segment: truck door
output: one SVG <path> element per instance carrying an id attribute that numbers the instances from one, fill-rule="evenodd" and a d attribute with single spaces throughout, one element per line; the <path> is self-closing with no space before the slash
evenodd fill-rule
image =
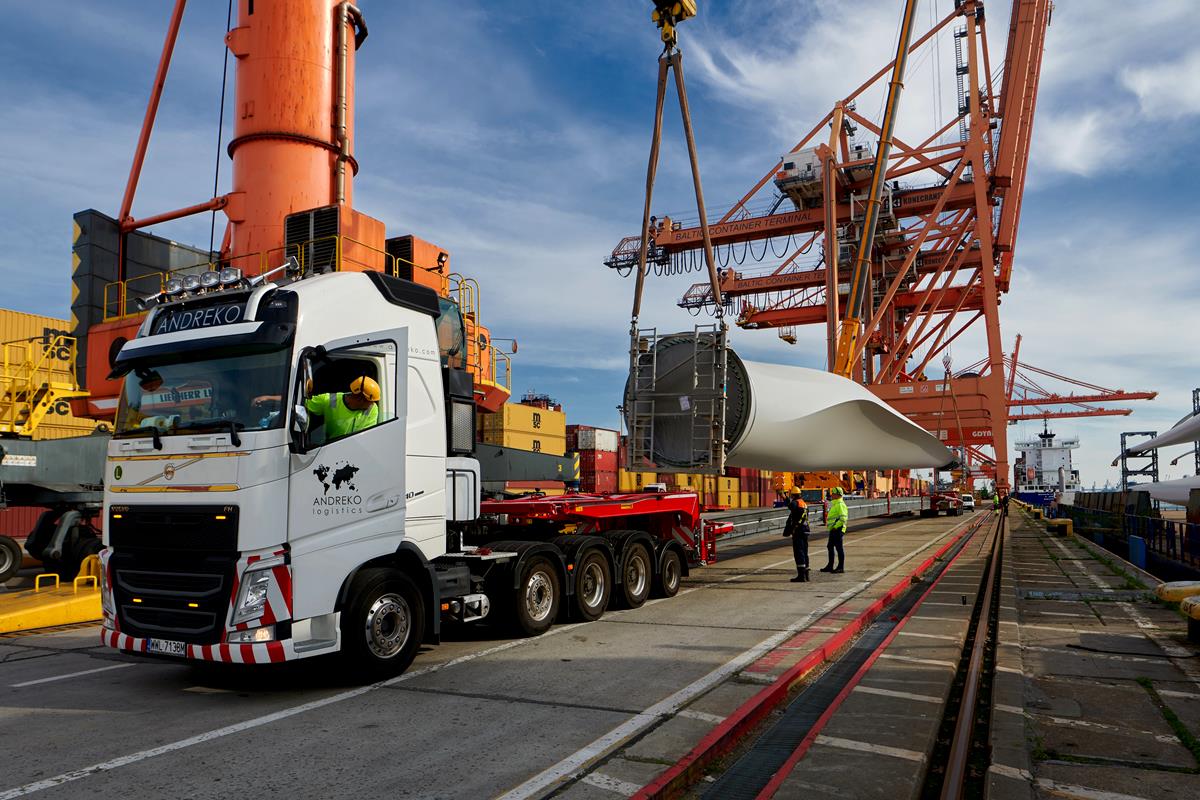
<path id="1" fill-rule="evenodd" d="M 296 406 L 329 410 L 324 414 L 309 410 L 302 451 L 291 454 L 288 524 L 295 588 L 294 618 L 301 619 L 330 611 L 341 582 L 350 570 L 377 555 L 395 552 L 404 535 L 406 507 L 405 488 L 406 418 L 407 329 L 378 332 L 329 343 L 322 352 L 304 352 L 293 393 L 293 416 L 300 416 Z M 345 396 L 354 380 L 364 376 L 372 379 L 381 387 L 375 420 L 358 421 L 347 430 Z M 335 409 L 344 414 L 340 425 L 333 419 Z"/>

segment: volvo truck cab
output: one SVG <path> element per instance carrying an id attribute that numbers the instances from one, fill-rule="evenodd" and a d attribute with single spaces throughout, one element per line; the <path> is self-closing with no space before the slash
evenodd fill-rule
<path id="1" fill-rule="evenodd" d="M 136 337 L 121 346 L 113 361 L 113 376 L 124 381 L 104 482 L 103 623 L 105 643 L 124 650 L 232 662 L 283 661 L 340 650 L 370 665 L 402 670 L 424 638 L 436 637 L 443 602 L 483 617 L 487 599 L 469 595 L 470 569 L 449 523 L 476 519 L 479 509 L 479 466 L 473 458 L 474 416 L 471 376 L 462 369 L 462 320 L 455 305 L 426 287 L 380 273 L 342 272 L 254 285 L 235 274 L 207 273 L 202 289 L 187 293 L 172 285 L 150 310 Z M 351 383 L 365 375 L 380 387 L 371 425 L 337 433 L 329 420 L 311 411 L 317 395 L 342 403 Z M 452 537 L 460 557 L 445 562 Z"/>

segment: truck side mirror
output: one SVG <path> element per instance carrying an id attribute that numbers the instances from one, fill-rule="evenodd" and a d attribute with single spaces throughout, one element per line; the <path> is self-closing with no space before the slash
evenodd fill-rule
<path id="1" fill-rule="evenodd" d="M 304 453 L 307 449 L 307 434 L 310 423 L 308 412 L 303 404 L 298 404 L 293 407 L 293 411 L 290 431 L 291 435 L 291 451 L 297 453 Z"/>

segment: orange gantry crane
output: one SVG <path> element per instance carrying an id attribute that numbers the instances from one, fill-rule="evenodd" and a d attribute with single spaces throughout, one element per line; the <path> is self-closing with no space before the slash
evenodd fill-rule
<path id="1" fill-rule="evenodd" d="M 953 446 L 993 448 L 997 480 L 1006 487 L 1008 399 L 999 321 L 1000 295 L 1009 288 L 1029 153 L 1044 43 L 1052 7 L 1050 0 L 1013 0 L 1004 64 L 995 69 L 988 45 L 986 9 L 982 0 L 962 0 L 918 36 L 914 0 L 906 0 L 895 58 L 835 105 L 737 202 L 707 226 L 720 270 L 720 300 L 743 329 L 777 329 L 781 338 L 794 342 L 797 325 L 825 324 L 828 368 L 866 383 L 880 397 Z M 958 111 L 914 141 L 903 140 L 893 131 L 907 58 L 949 36 L 954 46 Z M 657 274 L 679 274 L 700 269 L 701 226 L 692 221 L 650 218 L 650 270 Z M 925 379 L 928 365 L 978 322 L 985 328 L 987 351 L 979 370 L 938 381 Z M 890 74 L 884 117 L 879 125 L 858 111 L 856 101 Z M 622 273 L 637 267 L 641 234 L 622 240 L 604 263 Z M 678 305 L 694 311 L 715 310 L 712 288 L 705 282 L 690 288 Z"/>

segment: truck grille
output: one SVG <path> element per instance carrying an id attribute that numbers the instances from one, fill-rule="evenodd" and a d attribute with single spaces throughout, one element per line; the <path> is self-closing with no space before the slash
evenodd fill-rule
<path id="1" fill-rule="evenodd" d="M 113 549 L 110 558 L 114 594 L 121 631 L 133 637 L 170 639 L 195 644 L 220 643 L 233 588 L 237 559 L 237 507 L 225 506 L 114 506 L 110 509 L 109 540 Z"/>

